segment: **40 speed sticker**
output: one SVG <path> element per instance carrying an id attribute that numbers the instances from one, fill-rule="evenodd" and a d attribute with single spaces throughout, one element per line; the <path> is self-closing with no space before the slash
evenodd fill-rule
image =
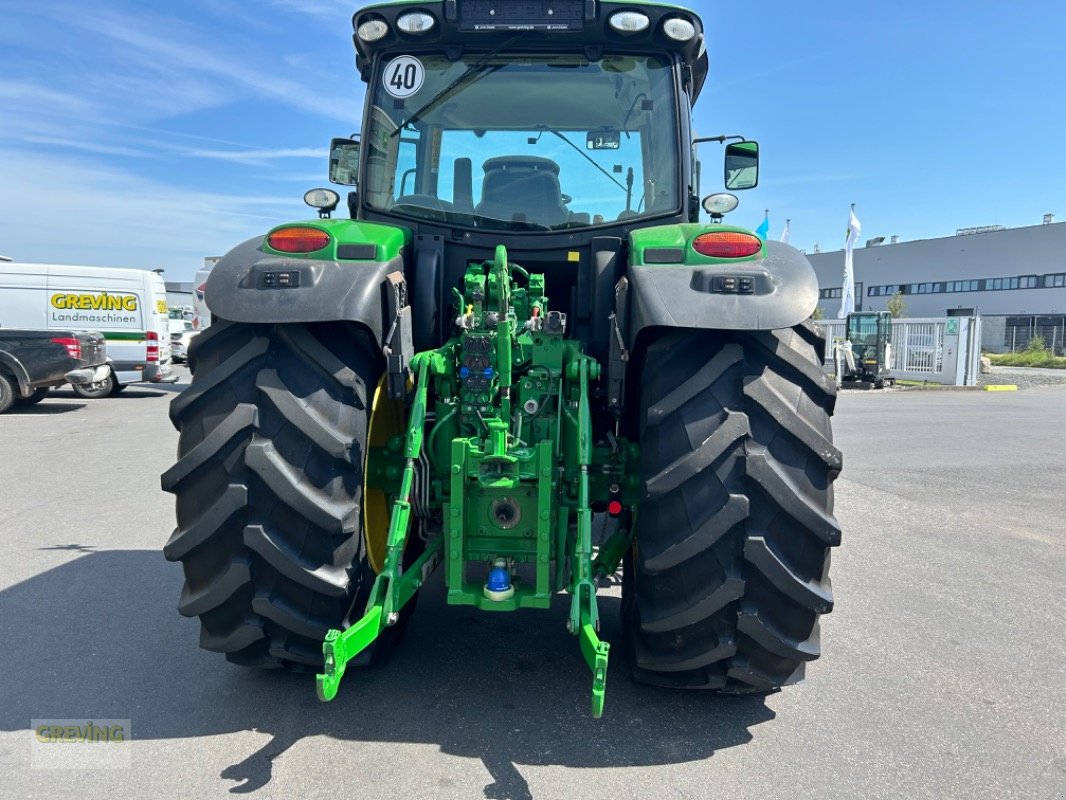
<path id="1" fill-rule="evenodd" d="M 425 68 L 418 58 L 411 56 L 400 56 L 387 63 L 384 72 L 384 87 L 391 96 L 398 98 L 406 98 L 412 96 L 420 90 L 425 80 Z"/>

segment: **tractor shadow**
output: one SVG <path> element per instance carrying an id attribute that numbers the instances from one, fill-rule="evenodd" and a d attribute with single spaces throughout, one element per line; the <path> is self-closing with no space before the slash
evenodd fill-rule
<path id="1" fill-rule="evenodd" d="M 481 759 L 494 781 L 483 790 L 487 799 L 533 797 L 519 765 L 589 768 L 662 765 L 702 760 L 751 740 L 750 727 L 775 718 L 762 698 L 654 690 L 631 683 L 621 646 L 615 645 L 604 720 L 592 720 L 589 707 L 591 680 L 575 639 L 565 632 L 565 603 L 548 612 L 523 612 L 505 617 L 445 606 L 439 582 L 428 587 L 405 640 L 388 664 L 371 670 L 350 670 L 338 698 L 328 706 L 316 700 L 312 676 L 243 670 L 197 648 L 198 624 L 180 617 L 175 609 L 181 583 L 180 570 L 153 550 L 91 552 L 0 592 L 0 675 L 5 676 L 0 731 L 26 730 L 31 718 L 132 718 L 134 740 L 209 736 L 251 730 L 271 734 L 271 741 L 251 756 L 224 769 L 219 776 L 231 793 L 252 793 L 270 784 L 274 760 L 306 736 L 326 735 L 337 740 L 434 744 L 450 755 Z M 603 638 L 621 643 L 617 598 L 603 598 Z"/>

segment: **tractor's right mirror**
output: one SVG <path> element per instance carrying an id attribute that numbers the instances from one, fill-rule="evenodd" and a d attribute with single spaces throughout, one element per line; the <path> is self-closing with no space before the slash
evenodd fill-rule
<path id="1" fill-rule="evenodd" d="M 754 188 L 758 185 L 759 169 L 759 146 L 757 142 L 752 141 L 731 142 L 726 146 L 725 157 L 725 185 L 728 190 L 733 191 L 745 190 Z"/>
<path id="2" fill-rule="evenodd" d="M 359 181 L 360 141 L 349 139 L 333 139 L 331 144 L 329 166 L 329 180 L 333 183 L 346 186 L 356 186 Z"/>

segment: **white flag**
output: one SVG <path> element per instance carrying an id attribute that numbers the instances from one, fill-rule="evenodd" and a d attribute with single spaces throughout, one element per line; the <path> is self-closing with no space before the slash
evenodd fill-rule
<path id="1" fill-rule="evenodd" d="M 855 311 L 854 278 L 853 252 L 855 244 L 861 234 L 861 224 L 854 212 L 854 205 L 850 213 L 845 252 L 845 260 L 842 291 L 841 296 L 841 306 L 837 316 L 842 320 Z"/>
<path id="2" fill-rule="evenodd" d="M 787 220 L 785 228 L 781 236 L 780 242 L 784 243 L 789 243 L 790 233 L 790 220 Z"/>

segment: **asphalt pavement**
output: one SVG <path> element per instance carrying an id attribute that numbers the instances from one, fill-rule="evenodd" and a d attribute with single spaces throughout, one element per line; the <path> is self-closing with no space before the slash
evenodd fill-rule
<path id="1" fill-rule="evenodd" d="M 198 624 L 176 614 L 181 572 L 160 554 L 173 525 L 172 498 L 159 489 L 159 474 L 172 464 L 177 439 L 165 412 L 179 385 L 162 389 L 132 387 L 117 398 L 89 402 L 59 391 L 38 406 L 0 417 L 0 797 L 215 798 L 238 794 L 284 798 L 820 798 L 980 798 L 1046 800 L 1066 797 L 1066 386 L 1004 394 L 979 392 L 877 392 L 845 394 L 839 404 L 835 430 L 846 464 L 837 486 L 837 510 L 845 535 L 831 570 L 837 606 L 822 624 L 823 658 L 809 666 L 807 683 L 764 698 L 650 690 L 630 683 L 620 645 L 613 652 L 604 719 L 588 715 L 589 677 L 575 640 L 565 633 L 565 601 L 551 611 L 491 616 L 444 605 L 438 579 L 425 591 L 404 644 L 386 667 L 349 673 L 332 705 L 318 703 L 310 676 L 247 671 L 197 648 Z M 41 744 L 31 731 L 31 720 L 130 720 L 121 762 L 100 767 L 81 754 L 104 744 Z M 605 639 L 620 644 L 616 586 L 602 600 Z"/>

